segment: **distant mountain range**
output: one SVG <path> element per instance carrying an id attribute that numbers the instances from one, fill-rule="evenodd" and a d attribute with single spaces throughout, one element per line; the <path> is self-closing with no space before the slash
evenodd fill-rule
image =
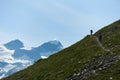
<path id="1" fill-rule="evenodd" d="M 41 58 L 43 58 L 40 56 L 46 56 L 47 57 L 53 54 L 54 53 L 55 53 L 63 49 L 63 47 L 61 43 L 57 40 L 50 41 L 45 43 L 40 46 L 33 48 L 30 50 L 28 50 L 24 49 L 24 47 L 23 43 L 19 40 L 14 40 L 10 42 L 5 44 L 4 46 L 8 49 L 11 50 L 15 50 L 14 54 L 12 56 L 17 59 L 28 60 L 36 61 L 40 59 Z"/>
<path id="2" fill-rule="evenodd" d="M 24 42 L 19 41 L 21 40 L 16 39 L 16 40 L 11 41 L 5 44 L 0 46 L 0 78 L 2 78 L 10 75 L 18 71 L 28 67 L 29 66 L 33 64 L 35 64 L 33 63 L 40 59 L 44 59 L 57 52 L 63 49 L 63 47 L 60 41 L 56 40 L 51 41 L 43 43 L 43 44 L 37 47 L 32 48 L 29 50 L 25 49 L 25 47 L 23 43 Z"/>

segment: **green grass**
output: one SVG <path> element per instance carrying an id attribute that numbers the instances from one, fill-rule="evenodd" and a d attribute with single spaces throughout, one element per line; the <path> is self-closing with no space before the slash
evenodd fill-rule
<path id="1" fill-rule="evenodd" d="M 120 45 L 120 20 L 119 20 L 115 22 L 114 23 L 107 26 L 98 31 L 95 35 L 97 36 L 102 35 L 103 37 L 103 42 L 102 42 L 105 47 L 110 49 L 116 54 L 120 54 L 120 47 L 119 49 Z"/>
<path id="2" fill-rule="evenodd" d="M 101 49 L 97 43 L 94 37 L 88 35 L 83 39 L 75 44 L 57 53 L 51 56 L 47 59 L 43 60 L 40 60 L 33 65 L 26 69 L 16 73 L 11 76 L 4 79 L 2 80 L 63 80 L 69 77 L 69 76 L 74 74 L 74 72 L 78 70 L 84 66 L 92 57 L 96 55 L 101 54 L 106 56 L 106 52 Z M 96 33 L 94 34 L 97 36 L 99 36 L 101 33 L 103 36 L 103 44 L 106 48 L 110 48 L 115 54 L 116 55 L 118 55 L 120 52 L 120 28 L 118 29 L 114 28 L 119 25 L 120 25 L 120 21 L 118 21 L 114 23 L 105 27 Z M 85 80 L 110 80 L 109 77 L 113 76 L 113 80 L 120 80 L 120 63 L 116 63 L 118 64 L 112 66 L 109 68 L 98 73 L 97 75 L 95 74 L 91 75 L 88 79 Z"/>
<path id="3" fill-rule="evenodd" d="M 104 52 L 102 50 L 97 44 L 94 38 L 90 36 L 86 36 L 84 39 L 68 48 L 67 48 L 60 52 L 51 56 L 47 59 L 45 60 L 40 60 L 37 62 L 32 66 L 11 76 L 3 80 L 63 80 L 71 75 L 77 70 L 83 66 L 90 58 L 97 54 L 103 54 Z"/>
<path id="4" fill-rule="evenodd" d="M 120 20 L 112 24 L 105 27 L 99 31 L 95 34 L 96 36 L 103 35 L 103 42 L 102 42 L 105 47 L 108 48 L 113 51 L 114 54 L 112 55 L 120 55 L 120 24 Z M 112 77 L 112 80 L 120 80 L 120 61 L 118 62 L 114 65 L 113 65 L 110 67 L 104 70 L 99 72 L 96 74 L 94 74 L 87 79 L 85 80 L 110 80 L 110 77 Z M 119 28 L 116 29 L 117 26 L 119 26 Z"/>

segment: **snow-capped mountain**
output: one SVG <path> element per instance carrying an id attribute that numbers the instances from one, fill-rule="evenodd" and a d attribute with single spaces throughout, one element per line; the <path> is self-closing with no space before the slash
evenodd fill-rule
<path id="1" fill-rule="evenodd" d="M 63 49 L 63 47 L 61 43 L 57 40 L 50 41 L 45 43 L 40 46 L 33 48 L 29 50 L 24 49 L 24 47 L 23 43 L 19 40 L 14 40 L 10 42 L 5 44 L 5 46 L 7 49 L 14 50 L 14 54 L 12 56 L 16 59 L 29 60 L 34 62 L 40 59 L 41 58 L 43 58 L 40 56 L 44 56 L 48 57 L 52 54 L 57 52 Z"/>
<path id="2" fill-rule="evenodd" d="M 57 52 L 63 49 L 63 47 L 61 43 L 57 40 L 52 40 L 54 41 L 50 41 L 45 43 L 38 47 L 37 47 L 33 49 L 37 50 L 38 53 L 39 51 L 41 56 L 46 56 L 47 57 L 52 54 Z"/>
<path id="3" fill-rule="evenodd" d="M 25 49 L 24 45 L 21 41 L 17 39 L 0 46 L 0 79 L 4 77 L 8 76 L 20 70 L 24 69 L 33 64 L 35 64 L 33 63 L 40 59 L 45 59 L 51 55 L 63 49 L 63 48 L 62 44 L 58 41 L 56 40 L 50 41 L 45 43 L 40 46 L 33 48 L 32 48 L 29 50 Z"/>
<path id="4" fill-rule="evenodd" d="M 8 49 L 11 50 L 16 50 L 24 47 L 24 45 L 20 40 L 16 39 L 17 40 L 14 40 L 3 45 Z"/>

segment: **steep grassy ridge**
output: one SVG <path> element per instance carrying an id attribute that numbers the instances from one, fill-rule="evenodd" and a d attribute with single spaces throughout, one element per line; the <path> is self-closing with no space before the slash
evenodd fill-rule
<path id="1" fill-rule="evenodd" d="M 120 20 L 119 20 L 115 22 L 114 23 L 107 26 L 98 31 L 95 35 L 97 36 L 102 35 L 103 37 L 103 38 L 102 42 L 104 46 L 110 49 L 116 54 L 120 54 Z"/>
<path id="2" fill-rule="evenodd" d="M 60 52 L 49 57 L 48 59 L 44 60 L 40 60 L 37 62 L 32 66 L 11 76 L 3 80 L 63 80 L 73 74 L 74 72 L 75 71 L 80 68 L 92 57 L 97 54 L 103 54 L 103 53 L 102 49 L 98 46 L 94 38 L 90 36 L 85 37 L 84 39 L 68 48 L 67 48 Z"/>
<path id="3" fill-rule="evenodd" d="M 109 53 L 103 50 L 98 44 L 96 40 L 93 36 L 90 36 L 88 35 L 83 39 L 70 47 L 67 48 L 59 52 L 58 53 L 51 56 L 47 59 L 43 60 L 40 60 L 33 65 L 28 68 L 13 75 L 2 80 L 63 80 L 74 74 L 75 72 L 83 67 L 84 67 L 84 65 L 90 61 L 94 56 L 98 55 L 102 54 L 101 55 L 105 56 L 109 55 Z M 95 36 L 99 37 L 99 35 L 102 35 L 103 37 L 102 43 L 105 47 L 110 49 L 114 53 L 113 57 L 115 55 L 119 55 L 120 51 L 120 20 L 116 22 L 106 27 L 105 27 L 99 31 L 94 35 Z M 101 71 L 96 74 L 94 74 L 87 78 L 86 80 L 109 80 L 112 75 L 113 79 L 114 80 L 120 80 L 119 75 L 120 77 L 120 63 L 118 62 L 117 64 L 113 65 L 107 69 Z"/>
<path id="4" fill-rule="evenodd" d="M 108 27 L 105 27 L 99 31 L 95 34 L 96 36 L 103 35 L 103 41 L 102 42 L 105 47 L 108 48 L 114 53 L 113 56 L 118 55 L 120 55 L 120 20 L 112 24 L 107 26 Z M 100 80 L 120 80 L 120 61 L 115 64 L 106 69 L 101 71 L 96 74 L 92 75 L 88 78 L 85 80 L 95 80 L 93 79 Z"/>

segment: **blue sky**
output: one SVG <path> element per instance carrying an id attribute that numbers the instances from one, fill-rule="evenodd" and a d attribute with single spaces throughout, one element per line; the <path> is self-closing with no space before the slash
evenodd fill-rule
<path id="1" fill-rule="evenodd" d="M 89 34 L 89 30 L 93 28 L 94 32 L 107 25 L 119 19 L 120 19 L 120 4 L 119 6 L 120 1 L 118 0 L 71 0 L 0 0 L 0 43 L 2 44 L 9 41 L 16 39 L 19 39 L 24 42 L 26 46 L 31 46 L 29 47 L 36 46 L 37 46 L 43 43 L 44 42 L 51 40 L 56 39 L 60 40 L 65 47 L 69 46 L 78 41 L 88 34 Z"/>

